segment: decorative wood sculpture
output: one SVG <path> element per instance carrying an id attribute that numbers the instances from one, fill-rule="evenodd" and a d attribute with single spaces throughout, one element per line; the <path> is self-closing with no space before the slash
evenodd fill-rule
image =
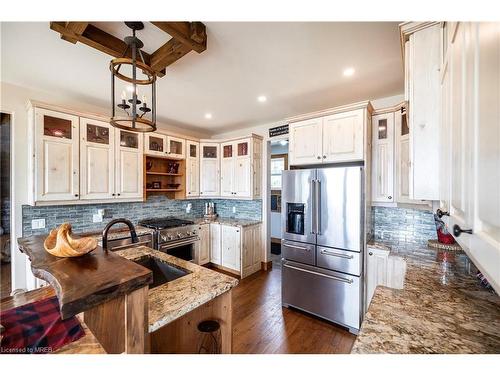
<path id="1" fill-rule="evenodd" d="M 72 229 L 70 223 L 64 223 L 56 229 L 51 230 L 49 235 L 44 242 L 44 247 L 46 251 L 55 256 L 62 257 L 75 257 L 84 255 L 94 250 L 97 246 L 97 242 L 95 238 L 91 237 L 85 237 L 81 238 L 72 235 Z"/>

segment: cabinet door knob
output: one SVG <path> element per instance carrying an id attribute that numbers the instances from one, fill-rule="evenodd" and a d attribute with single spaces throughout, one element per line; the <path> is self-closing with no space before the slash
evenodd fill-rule
<path id="1" fill-rule="evenodd" d="M 372 256 L 374 254 L 371 252 L 369 252 L 369 255 Z"/>
<path id="2" fill-rule="evenodd" d="M 115 193 L 112 193 L 112 196 L 115 196 Z"/>
<path id="3" fill-rule="evenodd" d="M 317 159 L 321 159 L 321 157 L 319 156 L 317 156 Z"/>
<path id="4" fill-rule="evenodd" d="M 323 155 L 323 159 L 326 159 L 326 155 Z"/>
<path id="5" fill-rule="evenodd" d="M 442 218 L 444 216 L 449 216 L 449 212 L 445 211 L 440 210 L 442 209 L 437 209 L 436 213 L 439 218 Z"/>
<path id="6" fill-rule="evenodd" d="M 120 193 L 116 194 L 119 196 L 122 194 Z"/>
<path id="7" fill-rule="evenodd" d="M 455 237 L 459 237 L 461 234 L 462 233 L 472 234 L 473 233 L 472 229 L 467 229 L 465 230 L 461 229 L 459 225 L 455 224 L 453 227 L 453 234 Z"/>
<path id="8" fill-rule="evenodd" d="M 80 196 L 78 194 L 74 194 L 75 198 L 76 197 Z"/>
<path id="9" fill-rule="evenodd" d="M 388 196 L 388 199 L 392 199 L 392 196 Z"/>

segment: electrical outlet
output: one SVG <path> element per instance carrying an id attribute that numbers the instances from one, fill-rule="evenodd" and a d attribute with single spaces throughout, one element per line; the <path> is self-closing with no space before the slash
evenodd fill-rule
<path id="1" fill-rule="evenodd" d="M 103 221 L 103 216 L 99 214 L 93 214 L 93 223 L 98 223 Z"/>
<path id="2" fill-rule="evenodd" d="M 233 214 L 236 213 L 236 206 L 233 206 L 232 208 L 232 212 Z"/>
<path id="3" fill-rule="evenodd" d="M 45 228 L 45 219 L 33 219 L 32 222 L 32 229 L 41 229 Z"/>

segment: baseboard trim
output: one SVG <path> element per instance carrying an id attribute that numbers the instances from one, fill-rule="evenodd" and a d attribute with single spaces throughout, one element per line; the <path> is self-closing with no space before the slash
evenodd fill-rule
<path id="1" fill-rule="evenodd" d="M 272 261 L 267 261 L 269 262 L 261 262 L 261 270 L 267 271 L 272 269 Z"/>

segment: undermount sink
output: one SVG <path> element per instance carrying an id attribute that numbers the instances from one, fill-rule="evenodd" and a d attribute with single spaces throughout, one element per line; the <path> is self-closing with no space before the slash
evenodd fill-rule
<path id="1" fill-rule="evenodd" d="M 154 257 L 146 256 L 134 261 L 136 263 L 152 271 L 153 275 L 153 283 L 149 284 L 150 289 L 157 287 L 166 283 L 177 279 L 191 273 L 191 272 L 185 269 L 176 267 Z"/>

